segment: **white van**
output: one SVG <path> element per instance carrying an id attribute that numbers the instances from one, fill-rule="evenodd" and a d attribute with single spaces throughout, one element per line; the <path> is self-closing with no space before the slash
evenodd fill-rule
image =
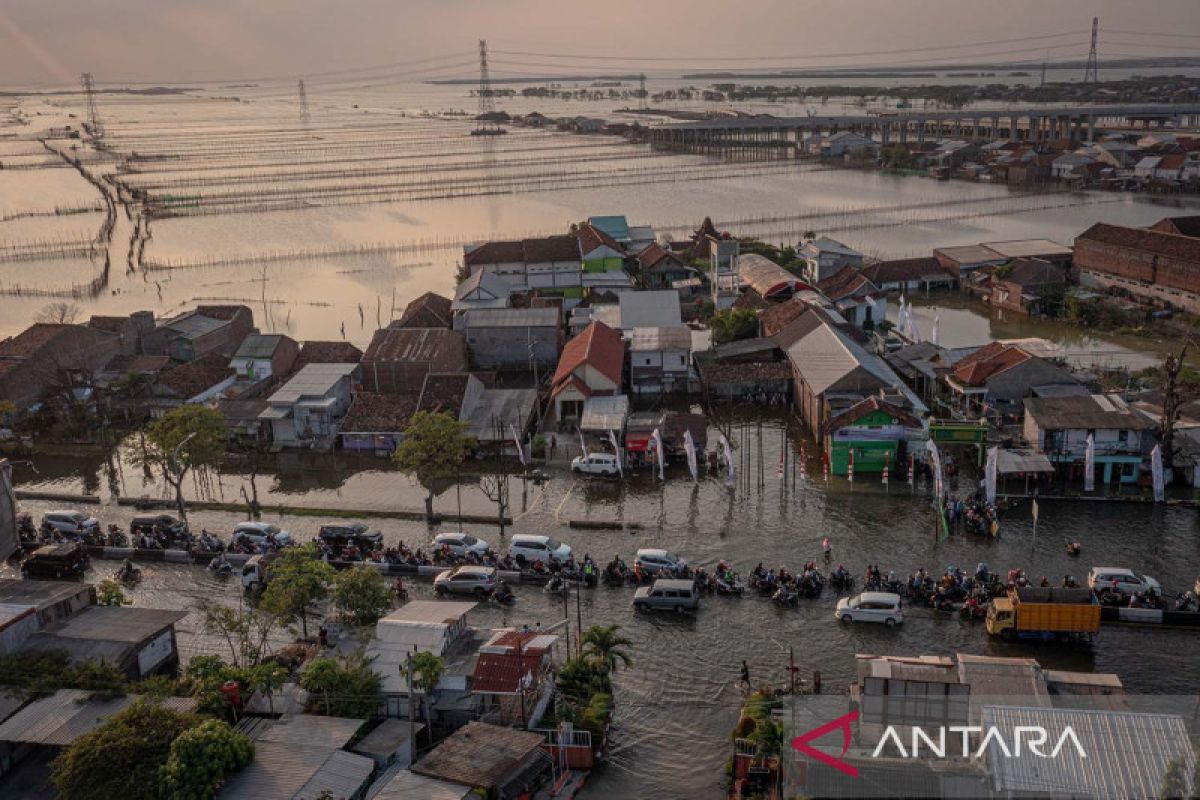
<path id="1" fill-rule="evenodd" d="M 592 453 L 586 456 L 578 456 L 571 461 L 571 470 L 576 473 L 582 474 L 608 476 L 617 476 L 620 471 L 616 455 L 601 453 Z"/>
<path id="2" fill-rule="evenodd" d="M 532 534 L 517 534 L 512 537 L 509 552 L 513 558 L 518 559 L 522 558 L 529 562 L 540 560 L 544 562 L 553 561 L 564 562 L 572 555 L 571 547 L 549 536 Z"/>

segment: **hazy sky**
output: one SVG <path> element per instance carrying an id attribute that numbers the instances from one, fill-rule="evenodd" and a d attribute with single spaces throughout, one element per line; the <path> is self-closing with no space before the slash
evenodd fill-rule
<path id="1" fill-rule="evenodd" d="M 311 74 L 315 81 L 347 79 L 313 74 L 403 62 L 392 70 L 415 78 L 466 74 L 477 39 L 486 38 L 492 50 L 537 53 L 523 56 L 495 54 L 494 73 L 597 72 L 633 68 L 860 66 L 888 62 L 917 63 L 928 58 L 963 60 L 975 53 L 996 61 L 1084 58 L 1092 15 L 1101 17 L 1101 55 L 1200 55 L 1200 0 L 605 0 L 599 3 L 576 0 L 0 0 L 0 85 L 75 81 L 80 71 L 91 70 L 101 84 L 123 81 L 178 82 Z M 600 55 L 697 59 L 806 55 L 807 59 L 768 61 L 646 61 L 633 64 L 597 59 Z M 540 54 L 590 54 L 593 60 L 550 59 Z M 916 50 L 951 45 L 979 45 L 936 52 Z M 1080 33 L 1053 39 L 1028 38 L 1071 31 Z M 887 55 L 847 56 L 881 51 L 909 51 Z M 412 65 L 407 62 L 443 57 L 440 61 Z M 1144 36 L 1158 31 L 1175 37 Z"/>

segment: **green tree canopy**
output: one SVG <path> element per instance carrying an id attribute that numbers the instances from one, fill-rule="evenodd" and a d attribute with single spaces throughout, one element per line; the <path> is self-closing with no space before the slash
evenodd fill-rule
<path id="1" fill-rule="evenodd" d="M 716 311 L 709 322 L 714 343 L 720 344 L 752 337 L 758 332 L 758 316 L 753 310 L 745 308 L 731 308 Z"/>
<path id="2" fill-rule="evenodd" d="M 160 470 L 167 481 L 175 490 L 177 509 L 181 518 L 186 518 L 186 509 L 182 492 L 182 484 L 185 477 L 191 470 L 214 469 L 220 465 L 226 450 L 226 428 L 223 415 L 215 408 L 193 404 L 186 404 L 171 410 L 144 430 L 144 447 L 133 449 L 133 461 L 136 465 Z"/>
<path id="3" fill-rule="evenodd" d="M 343 620 L 352 626 L 358 627 L 374 625 L 379 619 L 391 609 L 393 598 L 391 591 L 379 570 L 366 564 L 355 566 L 338 573 L 334 579 L 333 602 Z"/>
<path id="4" fill-rule="evenodd" d="M 248 737 L 232 729 L 225 722 L 210 719 L 181 733 L 170 745 L 167 761 L 162 770 L 163 797 L 169 800 L 207 800 L 214 797 L 229 775 L 242 769 L 253 759 L 254 747 Z"/>
<path id="5" fill-rule="evenodd" d="M 632 663 L 632 659 L 625 648 L 632 644 L 631 640 L 619 634 L 619 624 L 610 625 L 593 625 L 584 632 L 582 639 L 582 649 L 592 661 L 602 666 L 611 672 L 615 672 L 619 664 L 629 667 Z"/>
<path id="6" fill-rule="evenodd" d="M 413 415 L 402 440 L 393 455 L 393 460 L 404 471 L 413 475 L 426 491 L 426 516 L 433 518 L 432 504 L 434 496 L 444 488 L 446 481 L 455 477 L 467 456 L 476 446 L 475 439 L 467 434 L 468 426 L 450 414 L 419 411 Z"/>
<path id="7" fill-rule="evenodd" d="M 132 604 L 132 600 L 130 600 L 124 592 L 122 585 L 116 580 L 109 578 L 101 581 L 96 585 L 97 605 L 102 606 L 119 606 Z"/>
<path id="8" fill-rule="evenodd" d="M 300 685 L 311 694 L 311 711 L 331 716 L 350 717 L 370 717 L 378 713 L 382 697 L 380 677 L 372 668 L 370 659 L 361 651 L 342 658 L 327 657 L 315 659 L 307 664 L 301 674 Z"/>
<path id="9" fill-rule="evenodd" d="M 163 790 L 161 772 L 169 757 L 171 746 L 178 736 L 201 723 L 201 719 L 193 714 L 176 711 L 142 699 L 108 719 L 93 731 L 78 738 L 51 763 L 51 780 L 63 800 L 159 800 Z"/>
<path id="10" fill-rule="evenodd" d="M 285 624 L 291 624 L 299 620 L 303 638 L 308 639 L 307 621 L 308 613 L 311 606 L 326 599 L 336 574 L 334 568 L 318 558 L 316 544 L 310 543 L 302 547 L 285 548 L 271 565 L 269 580 L 261 598 L 260 607 Z"/>

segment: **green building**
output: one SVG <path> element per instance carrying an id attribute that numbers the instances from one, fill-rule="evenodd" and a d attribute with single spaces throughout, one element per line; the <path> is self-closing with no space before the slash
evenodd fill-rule
<path id="1" fill-rule="evenodd" d="M 869 397 L 832 417 L 825 427 L 825 447 L 830 459 L 830 470 L 834 476 L 847 476 L 850 451 L 853 451 L 855 473 L 881 473 L 886 463 L 895 476 L 900 465 L 898 459 L 903 446 L 906 451 L 908 438 L 917 436 L 922 428 L 920 421 L 906 411 L 876 397 Z"/>

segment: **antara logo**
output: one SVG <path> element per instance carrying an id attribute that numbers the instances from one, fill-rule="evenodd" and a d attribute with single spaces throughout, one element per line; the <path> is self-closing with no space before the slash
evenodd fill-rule
<path id="1" fill-rule="evenodd" d="M 859 714 L 856 709 L 830 722 L 808 731 L 794 738 L 791 743 L 792 748 L 806 755 L 853 778 L 857 778 L 859 774 L 858 769 L 842 760 L 849 748 L 852 736 L 851 724 L 858 719 Z M 841 753 L 837 758 L 812 747 L 808 743 L 837 729 L 843 733 Z"/>
<path id="2" fill-rule="evenodd" d="M 1004 731 L 994 726 L 985 728 L 978 726 L 952 726 L 935 728 L 936 736 L 932 736 L 923 728 L 917 726 L 911 727 L 909 748 L 905 748 L 903 741 L 894 726 L 887 726 L 871 757 L 878 758 L 890 742 L 901 757 L 907 758 L 934 757 L 947 758 L 947 732 L 959 739 L 960 748 L 951 756 L 966 758 L 980 758 L 991 744 L 995 744 L 1004 757 L 1017 758 L 1027 752 L 1039 758 L 1055 758 L 1069 742 L 1081 758 L 1087 758 L 1086 753 L 1072 727 L 1068 726 L 1064 728 L 1052 750 L 1048 753 L 1043 750 L 1052 737 L 1043 726 L 1015 726 L 1010 740 L 1006 738 Z M 970 739 L 975 736 L 981 737 L 978 747 L 972 752 Z M 923 755 L 922 749 L 929 751 Z"/>

